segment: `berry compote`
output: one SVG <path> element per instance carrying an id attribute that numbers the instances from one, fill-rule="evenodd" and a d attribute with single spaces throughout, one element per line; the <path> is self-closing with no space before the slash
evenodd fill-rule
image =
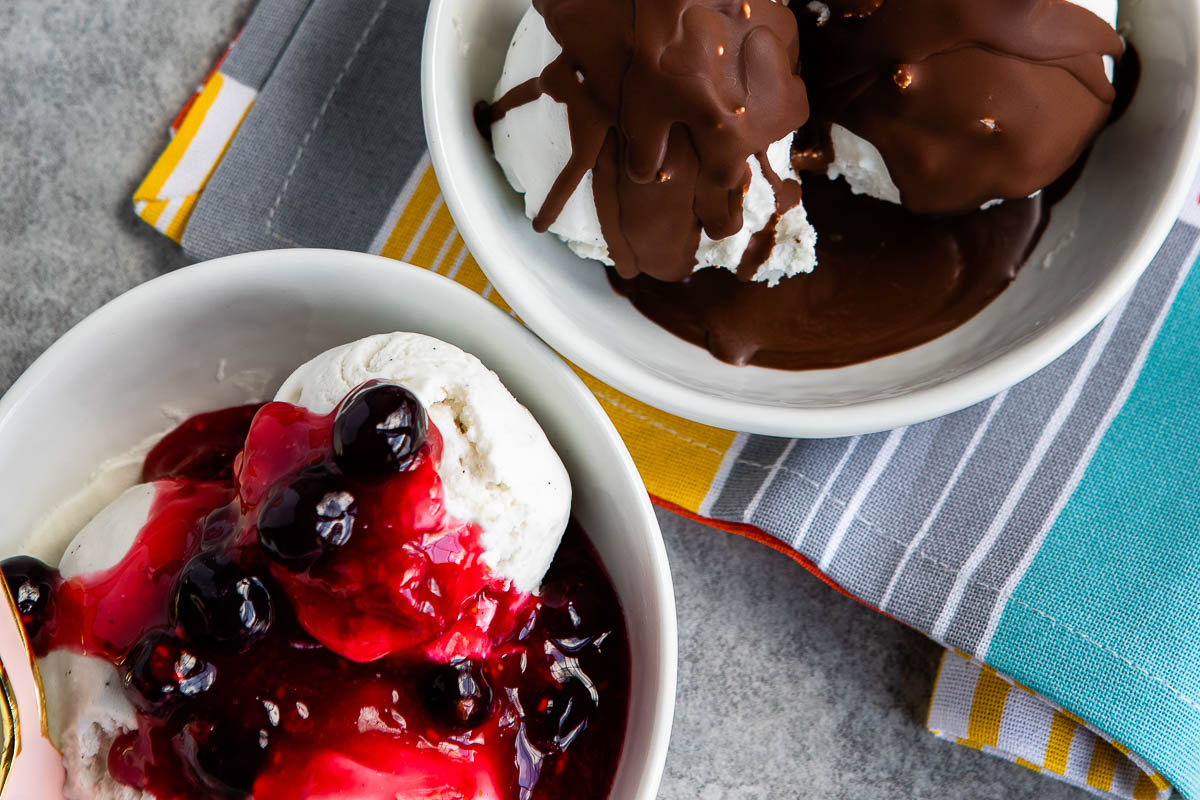
<path id="1" fill-rule="evenodd" d="M 625 624 L 614 590 L 584 532 L 573 521 L 537 595 L 519 593 L 488 569 L 476 526 L 452 518 L 445 509 L 438 467 L 443 439 L 414 396 L 396 384 L 368 383 L 352 392 L 331 415 L 318 415 L 285 403 L 215 412 L 185 422 L 147 457 L 145 475 L 157 489 L 152 508 L 132 547 L 117 566 L 103 572 L 64 580 L 53 569 L 24 556 L 4 562 L 4 571 L 38 655 L 60 647 L 111 660 L 138 715 L 138 727 L 115 740 L 107 759 L 112 777 L 164 800 L 222 797 L 471 800 L 559 800 L 607 797 L 624 738 L 631 668 Z"/>

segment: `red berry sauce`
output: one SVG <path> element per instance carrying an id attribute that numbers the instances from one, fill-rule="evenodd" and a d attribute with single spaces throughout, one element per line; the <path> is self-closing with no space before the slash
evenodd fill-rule
<path id="1" fill-rule="evenodd" d="M 117 665 L 140 725 L 114 742 L 107 763 L 114 778 L 166 800 L 230 796 L 272 800 L 345 797 L 376 798 L 559 800 L 607 797 L 622 745 L 629 697 L 630 661 L 624 618 L 610 581 L 582 529 L 572 521 L 538 596 L 520 593 L 491 573 L 484 560 L 477 527 L 454 519 L 445 510 L 440 476 L 441 437 L 432 422 L 399 468 L 375 475 L 333 455 L 337 413 L 319 416 L 285 403 L 269 403 L 256 412 L 246 406 L 194 417 L 163 440 L 147 457 L 144 475 L 155 482 L 156 495 L 148 518 L 122 562 L 105 572 L 61 581 L 54 571 L 24 557 L 4 562 L 9 587 L 30 601 L 20 610 L 40 656 L 57 647 L 106 658 Z"/>
<path id="2" fill-rule="evenodd" d="M 197 480 L 226 481 L 232 480 L 234 458 L 242 448 L 251 424 L 262 404 L 251 404 L 193 416 L 165 436 L 147 456 L 143 463 L 142 482 L 151 482 L 164 477 L 188 478 Z"/>

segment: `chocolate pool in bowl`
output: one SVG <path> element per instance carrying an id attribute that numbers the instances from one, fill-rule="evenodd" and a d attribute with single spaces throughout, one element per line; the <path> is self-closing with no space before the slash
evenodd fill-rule
<path id="1" fill-rule="evenodd" d="M 563 244 L 533 231 L 519 201 L 475 130 L 472 105 L 491 94 L 505 58 L 506 37 L 529 6 L 516 0 L 501 0 L 484 8 L 457 0 L 436 0 L 431 6 L 424 53 L 423 94 L 432 159 L 448 205 L 469 247 L 498 290 L 527 324 L 572 361 L 626 393 L 664 410 L 724 428 L 781 435 L 823 436 L 859 433 L 895 427 L 947 413 L 988 397 L 1036 371 L 1081 338 L 1133 284 L 1165 236 L 1184 197 L 1196 161 L 1197 129 L 1195 108 L 1176 99 L 1194 94 L 1197 83 L 1198 10 L 1188 2 L 1122 3 L 1121 28 L 1141 50 L 1144 80 L 1128 112 L 1100 137 L 1075 187 L 1054 209 L 1045 232 L 1014 282 L 968 322 L 922 345 L 865 363 L 834 369 L 794 371 L 729 365 L 651 322 L 609 286 L 603 270 L 574 256 Z"/>
<path id="2" fill-rule="evenodd" d="M 642 276 L 625 281 L 609 271 L 613 286 L 647 317 L 727 363 L 797 370 L 848 366 L 895 353 L 934 339 L 970 319 L 1010 285 L 1048 223 L 1052 201 L 1045 196 L 1006 202 L 989 209 L 948 217 L 919 217 L 892 203 L 851 193 L 843 183 L 816 178 L 804 184 L 809 216 L 817 230 L 818 267 L 813 273 L 786 278 L 774 287 L 743 281 L 723 270 L 703 270 L 679 282 L 662 282 Z"/>
<path id="3" fill-rule="evenodd" d="M 665 755 L 674 696 L 675 650 L 674 610 L 665 556 L 649 502 L 617 434 L 585 388 L 557 358 L 508 317 L 460 287 L 427 272 L 373 257 L 326 250 L 249 254 L 189 268 L 153 281 L 117 299 L 71 331 L 40 358 L 0 401 L 0 463 L 19 466 L 0 489 L 0 498 L 15 509 L 0 526 L 4 555 L 25 551 L 28 532 L 85 483 L 97 466 L 191 414 L 268 398 L 292 368 L 330 347 L 374 332 L 401 329 L 426 331 L 478 355 L 535 416 L 569 471 L 574 489 L 573 514 L 592 539 L 627 616 L 632 670 L 628 723 L 610 797 L 654 798 Z M 64 426 L 58 420 L 83 418 L 109 421 L 108 425 Z"/>

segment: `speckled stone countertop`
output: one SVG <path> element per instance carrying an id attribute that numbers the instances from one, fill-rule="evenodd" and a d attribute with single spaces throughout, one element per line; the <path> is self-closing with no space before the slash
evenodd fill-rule
<path id="1" fill-rule="evenodd" d="M 792 797 L 897 799 L 924 798 L 1084 798 L 1086 794 L 1002 761 L 939 741 L 924 731 L 925 704 L 940 651 L 923 637 L 830 590 L 787 558 L 754 543 L 659 512 L 675 578 L 680 628 L 679 690 L 673 740 L 660 797 L 672 800 L 773 800 Z M 123 291 L 185 263 L 177 248 L 135 218 L 128 198 L 164 143 L 165 128 L 249 11 L 251 0 L 199 0 L 150 3 L 145 0 L 8 0 L 0 4 L 0 317 L 0 390 L 7 388 L 33 359 L 80 318 Z"/>

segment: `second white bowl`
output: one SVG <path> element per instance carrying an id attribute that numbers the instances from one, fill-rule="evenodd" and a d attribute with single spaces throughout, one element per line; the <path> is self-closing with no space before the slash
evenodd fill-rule
<path id="1" fill-rule="evenodd" d="M 1142 81 L 1129 111 L 1101 136 L 1075 189 L 1054 209 L 1048 231 L 1013 285 L 970 322 L 921 347 L 848 368 L 794 372 L 728 365 L 657 326 L 611 289 L 599 264 L 580 259 L 553 237 L 536 234 L 472 120 L 475 102 L 491 98 L 511 36 L 530 0 L 432 0 L 425 32 L 422 83 L 426 130 L 431 156 L 448 207 L 480 267 L 525 323 L 571 361 L 620 390 L 658 408 L 721 428 L 774 435 L 818 437 L 876 432 L 934 418 L 986 399 L 1036 372 L 1085 336 L 1132 286 L 1164 240 L 1187 193 L 1200 153 L 1200 110 L 1195 102 L 1200 80 L 1200 7 L 1192 0 L 1121 1 L 1121 25 L 1142 53 Z M 1053 267 L 1038 267 L 1053 250 Z"/>

